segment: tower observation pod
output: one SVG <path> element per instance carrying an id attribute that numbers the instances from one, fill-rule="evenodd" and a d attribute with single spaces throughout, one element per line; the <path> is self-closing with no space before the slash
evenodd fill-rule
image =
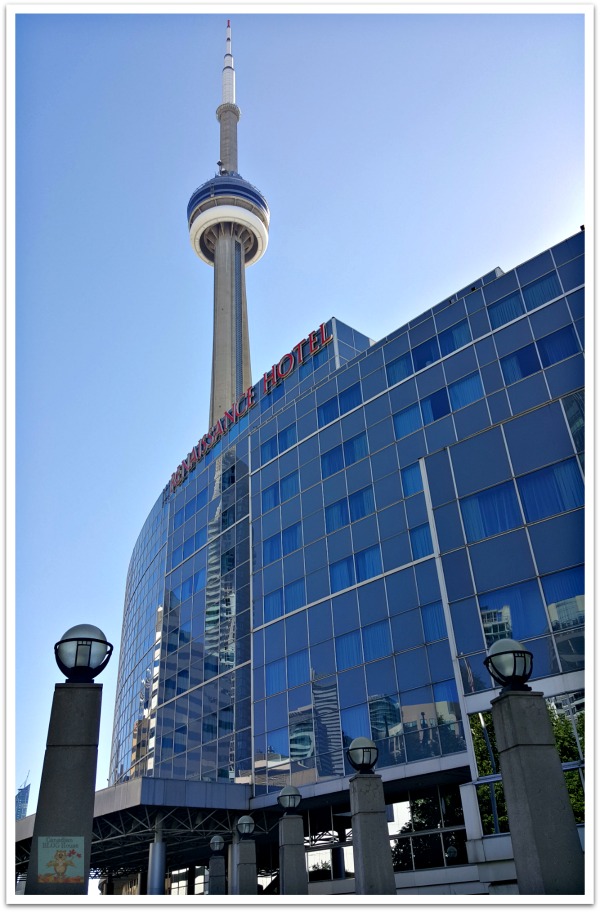
<path id="1" fill-rule="evenodd" d="M 189 200 L 187 211 L 190 240 L 197 256 L 214 267 L 214 313 L 210 421 L 211 427 L 252 384 L 244 268 L 258 261 L 267 249 L 270 214 L 267 203 L 262 194 L 237 172 L 237 126 L 241 112 L 235 102 L 235 74 L 231 46 L 231 25 L 227 21 L 226 47 L 222 77 L 222 101 L 216 112 L 220 127 L 220 150 L 219 173 L 196 189 Z"/>

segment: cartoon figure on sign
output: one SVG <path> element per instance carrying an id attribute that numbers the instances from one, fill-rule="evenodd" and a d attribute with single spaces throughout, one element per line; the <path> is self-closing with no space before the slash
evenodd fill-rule
<path id="1" fill-rule="evenodd" d="M 75 866 L 73 861 L 65 850 L 56 850 L 54 857 L 47 862 L 47 867 L 53 867 L 55 872 L 55 880 L 59 881 L 63 880 L 69 866 Z"/>

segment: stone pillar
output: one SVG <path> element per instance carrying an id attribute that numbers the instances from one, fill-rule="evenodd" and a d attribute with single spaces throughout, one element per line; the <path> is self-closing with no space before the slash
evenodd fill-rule
<path id="1" fill-rule="evenodd" d="M 279 864 L 280 894 L 291 895 L 299 895 L 308 894 L 308 878 L 304 845 L 304 828 L 302 815 L 285 814 L 279 820 Z"/>
<path id="2" fill-rule="evenodd" d="M 396 895 L 396 888 L 391 849 L 388 830 L 382 781 L 380 776 L 372 773 L 358 773 L 350 779 L 349 784 L 352 819 L 353 851 L 357 894 L 369 894 Z"/>
<path id="3" fill-rule="evenodd" d="M 579 895 L 584 893 L 584 859 L 548 712 L 543 693 L 528 691 L 509 691 L 494 699 L 491 705 L 509 822 L 519 889 L 520 894 L 536 894 Z"/>
<path id="4" fill-rule="evenodd" d="M 166 845 L 162 840 L 162 814 L 157 815 L 155 830 L 155 841 L 149 845 L 149 859 L 147 881 L 147 895 L 164 895 L 165 891 L 166 851 Z"/>
<path id="5" fill-rule="evenodd" d="M 238 893 L 241 895 L 254 895 L 258 893 L 257 886 L 256 853 L 255 843 L 253 839 L 248 838 L 241 839 L 237 846 L 237 875 Z"/>
<path id="6" fill-rule="evenodd" d="M 227 891 L 227 885 L 225 859 L 223 855 L 219 854 L 213 854 L 209 861 L 209 874 L 208 891 L 209 895 L 226 895 Z"/>
<path id="7" fill-rule="evenodd" d="M 93 823 L 102 684 L 56 684 L 53 699 L 33 834 L 25 893 L 43 895 L 87 895 L 88 887 Z M 77 882 L 68 882 L 73 877 L 80 878 Z"/>

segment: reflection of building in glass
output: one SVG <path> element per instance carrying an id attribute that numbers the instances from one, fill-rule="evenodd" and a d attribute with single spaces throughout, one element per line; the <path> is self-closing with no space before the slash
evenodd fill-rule
<path id="1" fill-rule="evenodd" d="M 508 638 L 512 638 L 512 632 L 510 606 L 506 605 L 499 610 L 487 610 L 483 605 L 481 608 L 481 613 L 483 628 L 487 643 L 490 644 L 499 639 Z"/>
<path id="2" fill-rule="evenodd" d="M 567 628 L 583 624 L 585 619 L 584 612 L 584 595 L 580 595 L 562 600 L 548 604 L 548 612 L 552 626 L 555 630 Z"/>
<path id="3" fill-rule="evenodd" d="M 314 713 L 314 730 L 317 759 L 317 769 L 319 777 L 342 776 L 344 772 L 343 746 L 340 725 L 339 704 L 335 679 L 330 679 L 313 680 L 311 684 Z"/>

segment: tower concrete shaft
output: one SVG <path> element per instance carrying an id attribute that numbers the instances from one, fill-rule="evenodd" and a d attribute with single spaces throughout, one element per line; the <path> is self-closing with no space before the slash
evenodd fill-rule
<path id="1" fill-rule="evenodd" d="M 241 177 L 237 170 L 237 128 L 240 112 L 235 102 L 235 75 L 231 44 L 231 25 L 227 22 L 226 50 L 222 78 L 222 101 L 216 112 L 220 127 L 220 157 L 218 175 L 199 187 L 192 196 L 188 205 L 188 224 L 192 246 L 199 257 L 214 267 L 214 308 L 212 376 L 209 427 L 213 427 L 252 384 L 245 281 L 245 268 L 260 259 L 267 247 L 270 215 L 266 201 L 260 192 Z"/>

